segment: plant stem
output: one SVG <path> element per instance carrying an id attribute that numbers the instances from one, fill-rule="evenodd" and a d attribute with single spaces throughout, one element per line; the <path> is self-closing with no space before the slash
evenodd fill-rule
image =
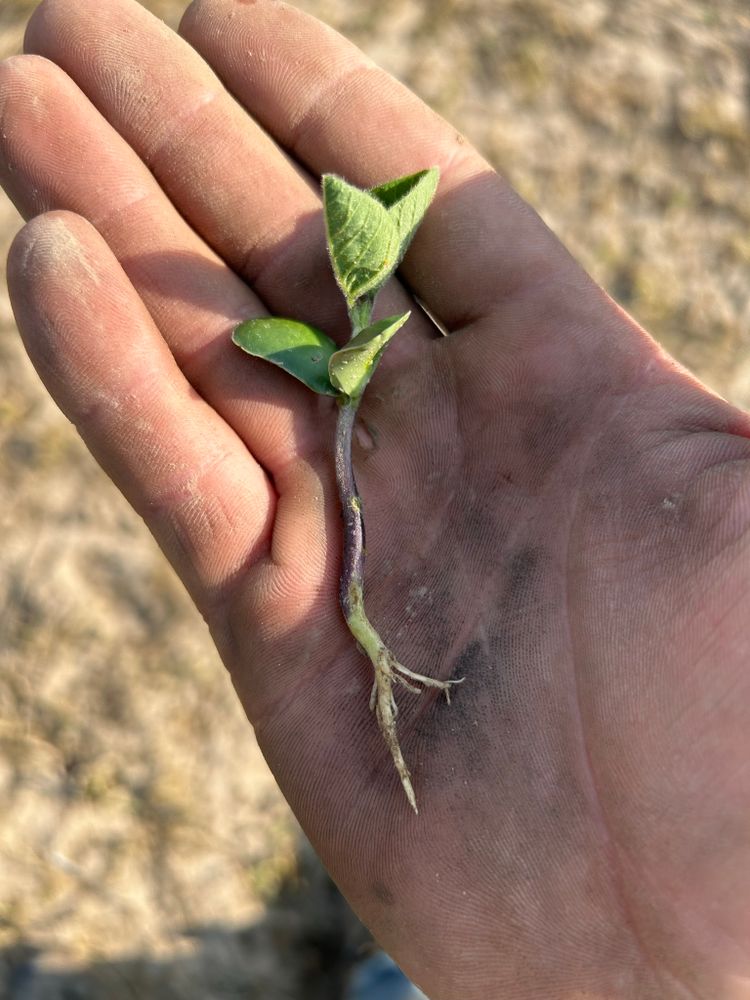
<path id="1" fill-rule="evenodd" d="M 358 399 L 340 399 L 336 431 L 335 454 L 336 475 L 344 525 L 344 542 L 342 570 L 340 580 L 340 604 L 349 629 L 363 651 L 370 659 L 375 670 L 375 678 L 371 700 L 371 708 L 375 708 L 378 723 L 389 749 L 410 805 L 417 812 L 416 800 L 408 769 L 405 762 L 396 733 L 396 706 L 392 689 L 394 680 L 399 680 L 413 690 L 417 690 L 396 673 L 400 667 L 368 619 L 364 609 L 364 547 L 365 535 L 361 499 L 357 490 L 352 461 L 352 433 L 359 403 Z"/>
<path id="2" fill-rule="evenodd" d="M 340 580 L 340 604 L 348 622 L 351 612 L 350 590 L 353 582 L 362 584 L 364 568 L 364 555 L 365 533 L 361 500 L 358 494 L 352 459 L 352 436 L 359 400 L 340 399 L 336 430 L 335 453 L 336 476 L 344 524 L 344 540 L 342 570 Z"/>
<path id="3" fill-rule="evenodd" d="M 343 564 L 340 580 L 340 604 L 349 629 L 363 651 L 372 662 L 375 674 L 370 704 L 390 752 L 408 800 L 414 811 L 418 812 L 413 786 L 398 740 L 396 728 L 397 708 L 393 691 L 393 683 L 398 683 L 414 693 L 421 693 L 419 685 L 440 689 L 450 702 L 450 686 L 461 682 L 457 680 L 442 681 L 416 673 L 398 662 L 367 618 L 364 607 L 364 577 L 365 535 L 362 502 L 357 490 L 352 457 L 352 439 L 356 416 L 362 394 L 355 397 L 339 396 L 335 446 L 335 468 L 344 528 Z M 373 306 L 373 298 L 363 298 L 350 309 L 352 337 L 370 324 Z"/>

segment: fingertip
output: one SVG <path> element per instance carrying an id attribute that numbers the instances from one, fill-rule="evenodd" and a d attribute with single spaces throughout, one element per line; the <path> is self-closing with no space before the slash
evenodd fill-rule
<path id="1" fill-rule="evenodd" d="M 11 301 L 15 309 L 17 299 L 29 283 L 30 278 L 35 277 L 45 269 L 51 248 L 62 232 L 68 232 L 65 222 L 59 216 L 67 213 L 51 212 L 34 217 L 21 228 L 14 238 L 9 249 L 7 263 L 7 278 Z"/>
<path id="2" fill-rule="evenodd" d="M 58 170 L 54 170 L 54 162 L 60 150 L 76 149 L 78 170 L 89 152 L 79 148 L 75 133 L 78 123 L 73 102 L 81 96 L 70 77 L 56 64 L 44 56 L 33 54 L 11 56 L 0 63 L 0 183 L 21 214 L 27 218 L 45 212 L 61 201 L 60 193 L 65 181 Z"/>
<path id="3" fill-rule="evenodd" d="M 17 100 L 27 100 L 32 93 L 37 96 L 48 88 L 60 85 L 60 77 L 65 75 L 60 67 L 42 55 L 25 53 L 10 56 L 0 61 L 0 121 L 3 125 L 3 132 L 0 136 L 5 147 L 7 137 L 5 133 L 6 111 Z"/>
<path id="4" fill-rule="evenodd" d="M 192 0 L 185 9 L 179 21 L 177 30 L 180 35 L 189 39 L 191 31 L 195 28 L 196 22 L 201 16 L 201 9 L 203 6 L 202 0 Z"/>
<path id="5" fill-rule="evenodd" d="M 39 30 L 40 23 L 43 23 L 46 16 L 46 9 L 49 4 L 49 0 L 42 0 L 33 10 L 27 22 L 24 34 L 23 43 L 23 52 L 26 53 L 33 50 L 35 37 Z"/>
<path id="6" fill-rule="evenodd" d="M 8 254 L 7 277 L 9 296 L 17 327 L 29 357 L 40 374 L 54 370 L 62 354 L 71 354 L 71 342 L 74 338 L 75 324 L 71 318 L 72 303 L 76 301 L 81 309 L 92 299 L 94 291 L 101 283 L 88 234 L 92 227 L 80 217 L 66 211 L 52 211 L 35 217 L 23 226 L 13 241 Z"/>
<path id="7" fill-rule="evenodd" d="M 290 6 L 279 0 L 236 0 L 202 0 L 192 0 L 185 10 L 179 23 L 178 32 L 188 38 L 192 32 L 203 32 L 209 24 L 223 20 L 231 20 L 235 15 L 234 6 L 254 7 L 253 15 L 262 14 L 264 8 L 271 8 L 276 12 Z"/>
<path id="8" fill-rule="evenodd" d="M 20 289 L 41 278 L 53 280 L 59 276 L 61 269 L 68 272 L 72 260 L 81 260 L 86 253 L 85 243 L 92 238 L 106 245 L 92 225 L 75 213 L 63 210 L 53 210 L 36 216 L 26 223 L 16 235 L 9 250 L 7 267 L 9 288 L 12 297 Z"/>
<path id="9" fill-rule="evenodd" d="M 55 23 L 58 12 L 57 8 L 64 5 L 55 0 L 41 0 L 32 13 L 27 23 L 23 43 L 23 52 L 30 53 L 36 51 L 45 34 L 55 30 Z"/>
<path id="10" fill-rule="evenodd" d="M 0 90 L 0 102 L 7 98 L 8 85 L 23 72 L 26 64 L 31 60 L 35 60 L 41 57 L 24 54 L 13 54 L 0 61 L 0 82 L 3 86 Z"/>

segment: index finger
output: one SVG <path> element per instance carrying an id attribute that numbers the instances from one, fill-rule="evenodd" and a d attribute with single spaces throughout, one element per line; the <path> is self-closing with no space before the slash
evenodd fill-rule
<path id="1" fill-rule="evenodd" d="M 498 300 L 530 283 L 554 266 L 563 266 L 570 259 L 539 217 L 460 135 L 407 88 L 379 68 L 355 46 L 316 19 L 282 3 L 259 0 L 251 4 L 238 4 L 232 0 L 194 0 L 181 22 L 180 33 L 204 56 L 227 86 L 274 138 L 313 173 L 336 172 L 364 188 L 432 165 L 440 166 L 442 179 L 438 195 L 421 228 L 402 270 L 415 292 L 450 329 L 490 314 Z"/>

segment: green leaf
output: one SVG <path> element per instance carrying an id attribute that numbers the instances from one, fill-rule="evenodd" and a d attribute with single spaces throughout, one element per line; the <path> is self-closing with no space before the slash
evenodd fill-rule
<path id="1" fill-rule="evenodd" d="M 398 258 L 400 263 L 435 194 L 439 180 L 439 169 L 435 167 L 395 179 L 372 189 L 369 193 L 379 201 L 387 209 L 399 232 L 400 244 Z"/>
<path id="2" fill-rule="evenodd" d="M 397 267 L 401 242 L 400 232 L 388 209 L 376 198 L 334 175 L 326 174 L 322 179 L 324 210 L 329 248 L 335 277 L 350 307 L 359 299 L 380 288 Z"/>
<path id="3" fill-rule="evenodd" d="M 319 330 L 307 324 L 288 319 L 269 317 L 263 317 L 246 321 L 238 325 L 232 333 L 232 341 L 249 354 L 272 362 L 300 380 L 317 393 L 334 396 L 340 395 L 338 389 L 331 383 L 328 373 L 329 358 L 338 350 L 335 342 Z"/>
<path id="4" fill-rule="evenodd" d="M 372 324 L 358 334 L 343 348 L 331 355 L 328 364 L 329 374 L 331 383 L 347 395 L 355 398 L 361 395 L 375 370 L 385 348 L 392 337 L 408 320 L 410 311 L 400 315 L 390 317 Z"/>

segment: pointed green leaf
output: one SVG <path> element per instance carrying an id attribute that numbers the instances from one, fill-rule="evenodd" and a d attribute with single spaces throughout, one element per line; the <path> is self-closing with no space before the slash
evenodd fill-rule
<path id="1" fill-rule="evenodd" d="M 392 337 L 408 320 L 410 311 L 401 315 L 390 317 L 372 324 L 355 336 L 345 347 L 336 351 L 329 359 L 329 374 L 331 383 L 351 398 L 361 396 L 375 369 L 385 348 Z"/>
<path id="2" fill-rule="evenodd" d="M 372 189 L 369 193 L 387 208 L 399 232 L 400 245 L 398 257 L 401 261 L 434 196 L 439 180 L 439 169 L 434 167 L 392 180 Z"/>
<path id="3" fill-rule="evenodd" d="M 329 248 L 335 277 L 345 296 L 350 307 L 360 298 L 379 289 L 397 266 L 401 240 L 399 231 L 387 208 L 376 198 L 333 175 L 327 174 L 322 177 L 324 209 Z"/>
<path id="4" fill-rule="evenodd" d="M 264 317 L 249 320 L 238 325 L 232 333 L 232 341 L 249 354 L 272 362 L 297 378 L 317 393 L 336 396 L 340 393 L 329 379 L 328 370 L 329 359 L 338 350 L 335 342 L 314 327 L 294 320 L 271 317 Z"/>

